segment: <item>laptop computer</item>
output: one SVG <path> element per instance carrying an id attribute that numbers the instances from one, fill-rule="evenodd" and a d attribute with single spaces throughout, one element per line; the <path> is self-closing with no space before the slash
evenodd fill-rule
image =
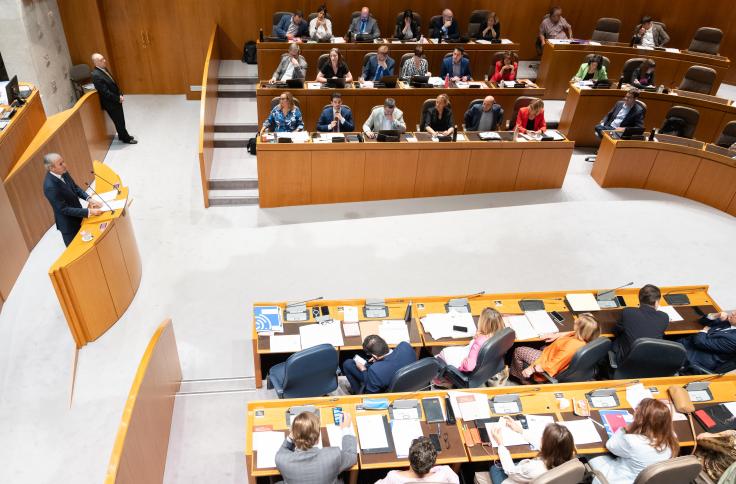
<path id="1" fill-rule="evenodd" d="M 346 82 L 345 78 L 330 78 L 325 82 L 326 87 L 333 88 L 337 88 L 341 89 L 346 87 Z"/>
<path id="2" fill-rule="evenodd" d="M 398 77 L 399 76 L 384 76 L 374 84 L 378 87 L 395 88 L 397 83 Z"/>
<path id="3" fill-rule="evenodd" d="M 288 88 L 297 89 L 303 89 L 304 87 L 304 79 L 300 78 L 296 78 L 298 79 L 290 79 L 286 81 L 286 85 Z"/>
<path id="4" fill-rule="evenodd" d="M 613 136 L 622 140 L 643 139 L 644 128 L 636 127 L 626 127 L 623 132 L 614 132 Z"/>
<path id="5" fill-rule="evenodd" d="M 379 142 L 396 142 L 400 141 L 400 136 L 401 134 L 399 130 L 379 130 L 376 139 Z"/>

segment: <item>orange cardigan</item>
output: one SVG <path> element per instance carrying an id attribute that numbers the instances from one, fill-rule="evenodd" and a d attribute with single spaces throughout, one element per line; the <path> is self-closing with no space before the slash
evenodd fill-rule
<path id="1" fill-rule="evenodd" d="M 516 126 L 518 126 L 521 133 L 527 133 L 526 125 L 529 118 L 529 107 L 523 107 L 519 110 L 516 122 Z M 534 131 L 546 130 L 546 123 L 544 117 L 544 110 L 541 110 L 534 119 Z"/>
<path id="2" fill-rule="evenodd" d="M 574 332 L 568 335 L 562 336 L 543 349 L 541 356 L 533 364 L 541 366 L 550 376 L 554 376 L 568 367 L 576 351 L 587 343 L 577 338 Z"/>

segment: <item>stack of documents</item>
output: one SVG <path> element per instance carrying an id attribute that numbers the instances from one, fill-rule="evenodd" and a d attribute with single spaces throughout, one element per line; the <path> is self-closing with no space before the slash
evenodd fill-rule
<path id="1" fill-rule="evenodd" d="M 502 139 L 499 133 L 495 132 L 487 131 L 483 132 L 479 132 L 479 136 L 481 140 L 500 140 Z"/>
<path id="2" fill-rule="evenodd" d="M 429 332 L 434 340 L 447 337 L 454 338 L 471 338 L 475 335 L 476 331 L 475 323 L 471 313 L 459 313 L 454 311 L 447 313 L 431 313 L 426 315 L 421 321 L 425 332 Z M 467 329 L 467 331 L 458 331 L 452 328 L 455 326 L 462 327 Z"/>
<path id="3" fill-rule="evenodd" d="M 595 297 L 592 293 L 573 293 L 565 295 L 565 297 L 572 310 L 576 312 L 599 311 L 600 307 Z"/>
<path id="4" fill-rule="evenodd" d="M 252 436 L 253 448 L 252 450 L 257 452 L 257 457 L 256 468 L 272 468 L 276 467 L 275 460 L 275 456 L 285 439 L 285 433 L 282 431 L 264 431 L 260 432 L 253 432 Z"/>
<path id="5" fill-rule="evenodd" d="M 504 319 L 506 326 L 514 330 L 516 340 L 534 339 L 546 334 L 559 332 L 559 330 L 547 312 L 542 309 L 537 311 L 528 311 L 521 315 L 515 315 L 505 316 Z"/>
<path id="6" fill-rule="evenodd" d="M 558 130 L 549 129 L 544 132 L 544 136 L 548 136 L 554 138 L 552 139 L 556 141 L 560 141 L 565 140 L 565 138 Z"/>
<path id="7" fill-rule="evenodd" d="M 670 322 L 675 322 L 684 320 L 677 310 L 672 306 L 658 306 L 658 310 L 667 314 Z"/>
<path id="8" fill-rule="evenodd" d="M 503 422 L 499 421 L 500 422 L 486 423 L 485 426 L 491 441 L 492 447 L 498 447 L 498 444 L 492 436 L 492 429 L 495 427 L 501 427 L 501 438 L 505 447 L 529 444 L 523 435 L 513 430 Z"/>
<path id="9" fill-rule="evenodd" d="M 502 80 L 501 83 L 501 87 L 509 88 L 513 88 L 515 86 L 516 82 L 517 81 Z"/>
<path id="10" fill-rule="evenodd" d="M 336 347 L 343 346 L 344 342 L 341 325 L 339 321 L 328 321 L 330 322 L 303 325 L 299 329 L 302 349 L 306 349 L 317 345 L 326 343 Z"/>
<path id="11" fill-rule="evenodd" d="M 397 419 L 391 421 L 391 430 L 397 458 L 404 458 L 408 457 L 410 447 L 413 440 L 424 435 L 419 419 L 405 419 L 395 420 Z"/>
<path id="12" fill-rule="evenodd" d="M 490 418 L 490 409 L 487 396 L 479 393 L 468 393 L 452 391 L 448 391 L 452 408 L 456 417 L 460 416 L 464 421 Z"/>
<path id="13" fill-rule="evenodd" d="M 280 132 L 276 133 L 276 138 L 290 138 L 293 143 L 306 143 L 309 139 L 309 133 L 305 131 L 298 131 L 294 132 Z"/>
<path id="14" fill-rule="evenodd" d="M 357 415 L 356 419 L 360 448 L 364 450 L 377 449 L 383 449 L 389 447 L 383 419 L 383 415 Z"/>
<path id="15" fill-rule="evenodd" d="M 410 342 L 410 339 L 408 331 L 407 324 L 404 320 L 383 320 L 380 324 L 378 334 L 390 345 L 396 345 L 403 341 Z"/>

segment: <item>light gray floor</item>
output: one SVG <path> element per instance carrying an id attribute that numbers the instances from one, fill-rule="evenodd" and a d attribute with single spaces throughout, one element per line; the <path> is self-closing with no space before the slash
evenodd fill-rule
<path id="1" fill-rule="evenodd" d="M 33 251 L 0 316 L 0 483 L 99 483 L 103 479 L 125 400 L 140 358 L 156 326 L 166 317 L 173 318 L 185 379 L 244 377 L 235 387 L 253 388 L 249 316 L 253 301 L 295 299 L 322 296 L 330 298 L 473 293 L 482 289 L 493 292 L 609 287 L 630 281 L 663 285 L 710 283 L 712 295 L 725 307 L 736 307 L 734 282 L 736 226 L 733 217 L 695 202 L 649 191 L 600 189 L 589 176 L 590 167 L 576 150 L 562 190 L 273 209 L 250 207 L 203 208 L 196 153 L 199 104 L 176 96 L 128 96 L 125 108 L 129 129 L 141 142 L 134 146 L 115 144 L 106 160 L 130 187 L 134 202 L 130 209 L 143 262 L 143 277 L 139 293 L 122 319 L 97 341 L 81 350 L 73 405 L 68 407 L 73 343 L 46 272 L 63 248 L 60 235 L 51 228 Z M 243 465 L 245 402 L 268 393 L 239 393 L 181 396 L 177 398 L 166 482 L 245 482 Z"/>

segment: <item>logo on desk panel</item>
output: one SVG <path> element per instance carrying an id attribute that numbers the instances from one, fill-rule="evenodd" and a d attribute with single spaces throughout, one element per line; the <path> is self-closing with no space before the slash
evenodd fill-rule
<path id="1" fill-rule="evenodd" d="M 269 306 L 265 307 L 254 307 L 255 328 L 257 332 L 268 332 L 281 327 L 280 309 L 275 306 Z"/>

